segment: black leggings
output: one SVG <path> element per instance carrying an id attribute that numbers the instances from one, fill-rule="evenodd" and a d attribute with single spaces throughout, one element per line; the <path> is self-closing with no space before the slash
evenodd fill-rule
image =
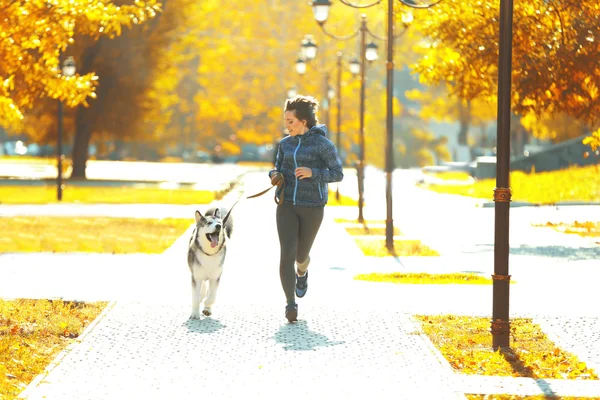
<path id="1" fill-rule="evenodd" d="M 277 206 L 276 217 L 277 226 L 280 244 L 280 276 L 282 285 L 286 298 L 288 304 L 295 303 L 295 287 L 296 279 L 295 262 L 304 263 L 308 260 L 310 250 L 320 227 L 324 214 L 324 207 L 303 207 L 295 206 L 288 202 L 282 204 Z"/>

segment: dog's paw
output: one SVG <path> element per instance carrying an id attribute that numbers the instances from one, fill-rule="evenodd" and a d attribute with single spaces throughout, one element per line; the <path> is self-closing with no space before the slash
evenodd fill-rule
<path id="1" fill-rule="evenodd" d="M 196 320 L 200 319 L 200 315 L 199 312 L 192 312 L 192 313 L 189 318 L 191 320 Z"/>
<path id="2" fill-rule="evenodd" d="M 207 315 L 207 317 L 212 315 L 212 313 L 210 309 L 209 308 L 205 308 L 202 312 L 206 317 Z"/>

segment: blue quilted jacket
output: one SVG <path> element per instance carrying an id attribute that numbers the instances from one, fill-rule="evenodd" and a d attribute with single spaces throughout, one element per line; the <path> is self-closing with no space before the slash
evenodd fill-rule
<path id="1" fill-rule="evenodd" d="M 298 206 L 315 207 L 322 207 L 328 203 L 328 182 L 340 182 L 343 178 L 343 173 L 341 160 L 333 143 L 327 137 L 327 129 L 325 125 L 316 125 L 304 134 L 296 136 L 288 136 L 281 140 L 278 149 L 275 169 L 269 172 L 269 177 L 277 171 L 283 174 L 285 180 L 284 193 L 284 200 Z M 312 169 L 312 177 L 303 179 L 296 178 L 294 172 L 297 167 L 307 167 Z"/>

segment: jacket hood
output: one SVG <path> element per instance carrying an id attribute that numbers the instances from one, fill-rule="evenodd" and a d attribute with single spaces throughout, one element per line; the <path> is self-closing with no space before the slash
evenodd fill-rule
<path id="1" fill-rule="evenodd" d="M 322 124 L 319 124 L 314 126 L 306 133 L 309 134 L 319 134 L 325 137 L 329 136 L 328 135 L 328 131 L 326 125 Z"/>

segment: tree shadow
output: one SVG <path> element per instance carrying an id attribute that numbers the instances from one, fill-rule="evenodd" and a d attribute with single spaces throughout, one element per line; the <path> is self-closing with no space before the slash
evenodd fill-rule
<path id="1" fill-rule="evenodd" d="M 183 324 L 190 332 L 202 334 L 209 334 L 214 333 L 226 327 L 218 320 L 214 319 L 210 317 L 200 319 L 196 320 L 189 319 Z"/>
<path id="2" fill-rule="evenodd" d="M 275 342 L 284 344 L 284 350 L 289 351 L 306 351 L 315 350 L 320 347 L 329 347 L 339 345 L 345 343 L 344 341 L 331 341 L 327 336 L 314 332 L 309 329 L 306 321 L 297 321 L 299 322 L 282 325 L 279 330 L 274 336 Z"/>
<path id="3" fill-rule="evenodd" d="M 592 260 L 600 258 L 600 247 L 578 247 L 546 246 L 534 246 L 522 245 L 519 247 L 510 247 L 510 254 L 513 255 L 539 256 L 571 261 L 575 261 Z"/>
<path id="4" fill-rule="evenodd" d="M 522 377 L 525 377 L 534 379 L 536 383 L 545 396 L 556 396 L 556 394 L 551 387 L 550 384 L 543 379 L 540 379 L 531 367 L 527 366 L 521 359 L 518 354 L 509 347 L 500 347 L 498 350 L 509 364 L 515 373 Z"/>

